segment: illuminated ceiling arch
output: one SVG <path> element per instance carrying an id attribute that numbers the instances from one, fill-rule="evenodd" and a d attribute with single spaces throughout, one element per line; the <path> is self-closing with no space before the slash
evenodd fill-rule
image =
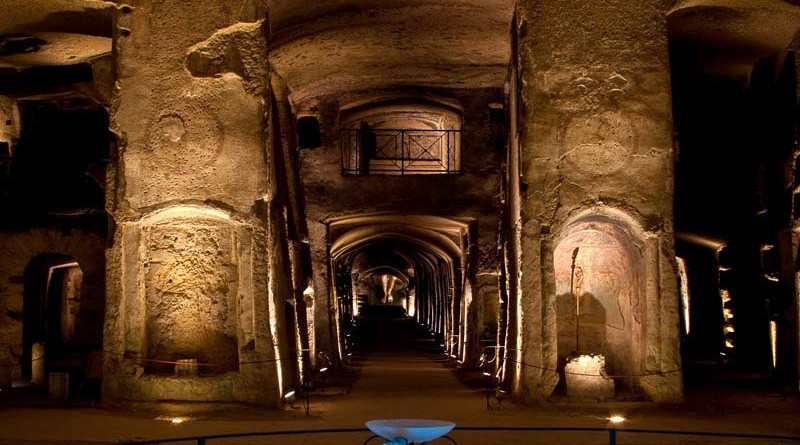
<path id="1" fill-rule="evenodd" d="M 646 238 L 646 234 L 640 222 L 634 216 L 623 210 L 606 206 L 597 206 L 589 208 L 585 208 L 570 216 L 561 227 L 558 237 L 554 242 L 557 244 L 570 234 L 578 231 L 590 229 L 595 225 L 605 225 L 614 228 L 615 236 L 620 239 L 627 240 L 632 243 L 631 247 L 642 248 L 640 244 Z"/>
<path id="2" fill-rule="evenodd" d="M 329 235 L 332 242 L 330 250 L 331 258 L 335 259 L 343 253 L 365 245 L 388 239 L 403 240 L 435 253 L 440 257 L 447 258 L 457 264 L 463 264 L 470 245 L 470 219 L 456 219 L 427 215 L 409 215 L 389 213 L 381 214 L 363 214 L 332 220 L 329 226 Z"/>
<path id="3" fill-rule="evenodd" d="M 674 47 L 688 45 L 694 54 L 695 71 L 709 75 L 727 77 L 747 77 L 755 62 L 776 53 L 781 53 L 789 46 L 800 27 L 800 10 L 789 2 L 778 0 L 680 0 L 667 15 L 670 43 Z"/>
<path id="4" fill-rule="evenodd" d="M 215 207 L 196 205 L 176 205 L 156 210 L 144 216 L 141 221 L 143 225 L 149 225 L 160 221 L 186 218 L 195 219 L 210 219 L 232 221 L 232 216 L 226 211 Z"/>
<path id="5" fill-rule="evenodd" d="M 374 275 L 392 275 L 394 276 L 406 284 L 409 282 L 410 278 L 408 273 L 391 266 L 377 266 L 361 271 L 361 274 L 365 276 Z"/>
<path id="6" fill-rule="evenodd" d="M 345 234 L 331 246 L 331 259 L 337 260 L 341 255 L 361 249 L 369 245 L 384 241 L 403 241 L 433 253 L 437 256 L 457 264 L 462 264 L 463 250 L 448 238 L 434 232 L 410 227 L 399 228 L 395 226 L 379 225 L 355 229 Z"/>

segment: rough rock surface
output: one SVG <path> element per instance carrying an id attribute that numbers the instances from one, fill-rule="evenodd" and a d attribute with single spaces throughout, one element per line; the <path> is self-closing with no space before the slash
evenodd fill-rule
<path id="1" fill-rule="evenodd" d="M 644 259 L 647 271 L 637 290 L 645 296 L 645 318 L 637 335 L 643 355 L 637 368 L 641 373 L 679 368 L 678 321 L 672 234 L 672 130 L 665 2 L 616 0 L 587 8 L 579 1 L 522 1 L 517 8 L 518 66 L 523 80 L 520 93 L 521 167 L 521 299 L 519 319 L 524 362 L 555 370 L 557 363 L 557 323 L 553 250 L 571 222 L 605 213 L 620 224 L 638 226 L 644 233 L 628 241 L 645 244 Z M 531 399 L 547 397 L 556 383 L 550 372 L 522 368 L 522 381 Z M 667 383 L 679 395 L 681 384 L 679 375 L 673 374 Z M 654 398 L 665 393 L 645 387 L 644 392 Z"/>
<path id="2" fill-rule="evenodd" d="M 270 112 L 266 54 L 265 6 L 259 2 L 144 0 L 118 10 L 115 41 L 117 82 L 111 121 L 121 140 L 117 182 L 111 205 L 117 224 L 113 247 L 109 252 L 109 284 L 104 348 L 117 354 L 107 359 L 103 396 L 109 400 L 121 398 L 139 401 L 162 399 L 201 401 L 236 401 L 279 405 L 284 387 L 294 382 L 294 361 L 275 359 L 296 347 L 288 342 L 284 305 L 286 297 L 292 294 L 290 278 L 275 277 L 284 274 L 281 219 L 272 209 L 274 159 L 268 157 Z M 198 359 L 200 376 L 173 377 L 174 366 L 151 360 Z M 267 363 L 240 367 L 241 361 Z"/>

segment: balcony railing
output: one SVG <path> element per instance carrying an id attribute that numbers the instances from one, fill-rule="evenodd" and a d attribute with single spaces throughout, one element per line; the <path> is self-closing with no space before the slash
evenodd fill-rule
<path id="1" fill-rule="evenodd" d="M 375 174 L 394 175 L 417 174 L 452 174 L 460 172 L 460 148 L 461 130 L 374 129 L 342 129 L 341 134 L 342 167 L 345 174 Z"/>

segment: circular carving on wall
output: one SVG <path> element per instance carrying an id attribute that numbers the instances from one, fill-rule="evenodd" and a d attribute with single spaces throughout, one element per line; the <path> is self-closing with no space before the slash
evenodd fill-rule
<path id="1" fill-rule="evenodd" d="M 168 170 L 176 173 L 189 174 L 207 167 L 217 159 L 221 151 L 224 140 L 224 130 L 217 118 L 208 111 L 200 108 L 187 106 L 185 110 L 172 110 L 166 111 L 153 119 L 148 126 L 148 142 L 147 147 L 150 155 L 147 161 L 149 167 Z"/>
<path id="2" fill-rule="evenodd" d="M 606 112 L 598 115 L 576 117 L 569 122 L 565 136 L 565 145 L 567 149 L 566 159 L 578 169 L 584 172 L 601 175 L 605 175 L 617 172 L 629 163 L 635 146 L 635 130 L 629 119 L 619 112 Z"/>

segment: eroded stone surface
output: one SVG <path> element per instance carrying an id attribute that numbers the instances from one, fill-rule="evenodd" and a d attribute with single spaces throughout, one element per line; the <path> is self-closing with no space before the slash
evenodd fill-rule
<path id="1" fill-rule="evenodd" d="M 285 296 L 293 293 L 291 281 L 277 276 L 284 273 L 281 220 L 264 199 L 274 195 L 273 168 L 281 168 L 267 156 L 274 146 L 269 129 L 271 110 L 263 24 L 265 9 L 261 2 L 222 1 L 211 4 L 204 1 L 145 0 L 121 9 L 118 16 L 117 79 L 112 120 L 120 139 L 119 179 L 113 209 L 118 223 L 110 258 L 108 304 L 104 337 L 106 349 L 122 354 L 107 358 L 103 397 L 109 400 L 124 398 L 140 401 L 167 399 L 198 401 L 236 401 L 279 405 L 283 389 L 297 379 L 296 361 L 275 359 L 297 347 L 288 344 L 285 320 Z M 151 360 L 197 359 L 200 377 L 174 375 L 174 365 Z M 239 367 L 240 362 L 264 363 Z"/>
<path id="2" fill-rule="evenodd" d="M 599 115 L 586 117 L 580 116 L 572 119 L 567 125 L 565 137 L 566 159 L 576 168 L 587 173 L 602 175 L 612 174 L 625 167 L 631 160 L 631 155 L 635 148 L 637 138 L 633 127 L 627 117 L 613 112 L 605 112 Z"/>
<path id="3" fill-rule="evenodd" d="M 277 404 L 280 398 L 277 375 L 275 344 L 285 344 L 270 327 L 281 323 L 269 300 L 267 274 L 258 271 L 268 270 L 265 231 L 227 218 L 223 212 L 200 207 L 171 208 L 138 221 L 123 224 L 118 235 L 119 242 L 111 252 L 115 276 L 123 277 L 122 281 L 110 283 L 114 292 L 109 300 L 104 337 L 105 350 L 117 353 L 106 357 L 106 374 L 104 380 L 104 395 L 108 400 L 123 399 L 142 401 L 171 397 L 176 400 L 209 401 L 244 401 L 262 404 Z M 175 364 L 167 363 L 178 359 L 197 359 L 200 377 L 174 377 Z M 240 367 L 241 361 L 266 363 Z M 208 374 L 216 374 L 210 381 Z"/>
<path id="4" fill-rule="evenodd" d="M 204 11 L 201 18 L 189 13 L 190 5 L 164 1 L 139 2 L 128 14 L 119 15 L 119 26 L 131 31 L 128 36 L 120 36 L 117 42 L 118 95 L 113 119 L 123 143 L 121 196 L 132 210 L 150 208 L 167 202 L 191 200 L 223 202 L 242 212 L 249 212 L 254 202 L 264 195 L 268 187 L 264 151 L 263 117 L 265 113 L 262 96 L 266 82 L 265 37 L 257 31 L 261 29 L 260 16 L 247 8 L 241 10 L 241 16 L 233 16 L 225 4 L 196 5 Z M 196 54 L 190 58 L 208 61 L 209 77 L 195 77 L 186 68 L 187 54 Z M 238 55 L 242 69 L 217 63 L 215 51 Z"/>
<path id="5" fill-rule="evenodd" d="M 95 59 L 110 54 L 112 49 L 112 43 L 110 38 L 67 33 L 41 32 L 34 35 L 43 41 L 37 50 L 0 56 L 0 68 L 8 68 L 21 69 L 45 66 L 64 66 L 90 62 Z"/>
<path id="6" fill-rule="evenodd" d="M 248 92 L 252 94 L 262 94 L 266 91 L 265 82 L 267 78 L 263 54 L 267 41 L 263 21 L 252 23 L 238 23 L 215 33 L 207 40 L 191 47 L 188 51 L 186 62 L 187 67 L 194 76 L 202 77 L 217 76 L 226 72 L 234 73 L 241 77 Z"/>
<path id="7" fill-rule="evenodd" d="M 2 3 L 3 12 L 0 16 L 0 35 L 10 33 L 49 31 L 60 32 L 77 33 L 96 36 L 111 37 L 114 6 L 111 2 L 103 0 L 9 0 Z"/>
<path id="8" fill-rule="evenodd" d="M 276 44 L 269 57 L 276 69 L 286 80 L 296 100 L 303 100 L 328 94 L 361 90 L 405 87 L 476 88 L 499 87 L 504 81 L 510 46 L 508 31 L 514 3 L 507 0 L 449 2 L 445 0 L 402 2 L 392 1 L 382 2 L 327 0 L 299 9 L 280 2 L 271 2 L 272 34 Z"/>
<path id="9" fill-rule="evenodd" d="M 238 291 L 237 269 L 234 256 L 236 239 L 230 227 L 219 224 L 194 222 L 180 225 L 160 224 L 145 230 L 143 244 L 148 253 L 146 258 L 145 287 L 147 302 L 147 321 L 148 355 L 153 358 L 165 360 L 175 360 L 181 358 L 196 358 L 201 362 L 215 364 L 202 371 L 220 372 L 237 368 L 238 363 L 235 301 Z"/>

